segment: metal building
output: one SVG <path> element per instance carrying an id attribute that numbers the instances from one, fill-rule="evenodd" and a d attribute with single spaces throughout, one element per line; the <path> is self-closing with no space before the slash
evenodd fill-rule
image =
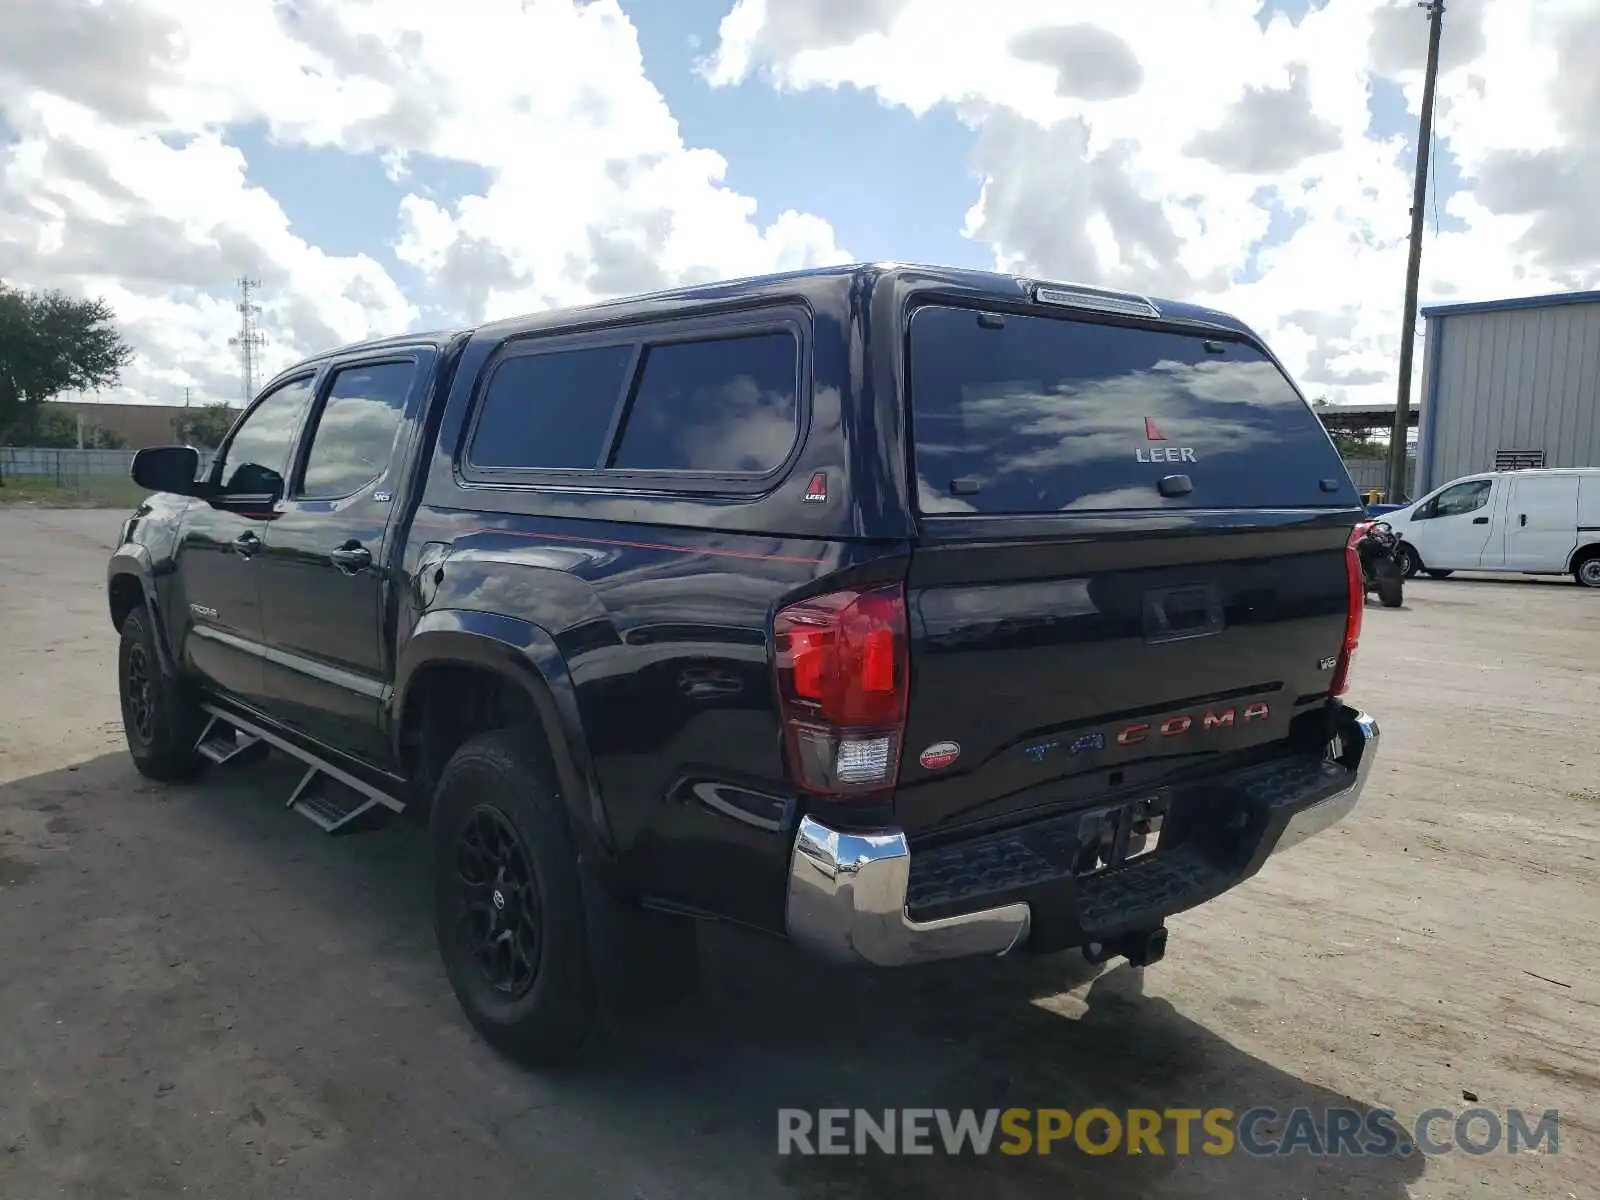
<path id="1" fill-rule="evenodd" d="M 1600 291 L 1434 306 L 1420 310 L 1427 322 L 1415 497 L 1460 476 L 1493 469 L 1600 466 Z"/>

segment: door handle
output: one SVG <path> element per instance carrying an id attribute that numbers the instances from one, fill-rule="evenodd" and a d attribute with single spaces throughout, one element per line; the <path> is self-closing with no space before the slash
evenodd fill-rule
<path id="1" fill-rule="evenodd" d="M 369 550 L 358 544 L 348 543 L 330 551 L 330 559 L 342 572 L 352 575 L 370 566 L 372 561 L 372 556 Z"/>
<path id="2" fill-rule="evenodd" d="M 1475 525 L 1484 525 L 1488 523 L 1489 519 L 1486 517 L 1479 517 L 1473 519 L 1472 523 Z"/>
<path id="3" fill-rule="evenodd" d="M 260 548 L 261 544 L 259 537 L 255 533 L 247 531 L 234 539 L 231 545 L 234 552 L 241 557 L 247 559 Z"/>

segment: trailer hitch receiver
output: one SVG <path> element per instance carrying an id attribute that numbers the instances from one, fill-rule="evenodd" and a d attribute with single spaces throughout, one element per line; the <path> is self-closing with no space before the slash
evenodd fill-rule
<path id="1" fill-rule="evenodd" d="M 1109 940 L 1084 944 L 1083 951 L 1085 958 L 1091 963 L 1097 965 L 1103 964 L 1119 956 L 1125 957 L 1131 965 L 1138 967 L 1150 966 L 1158 962 L 1164 957 L 1167 940 L 1167 930 L 1163 924 L 1149 929 L 1131 931 Z"/>

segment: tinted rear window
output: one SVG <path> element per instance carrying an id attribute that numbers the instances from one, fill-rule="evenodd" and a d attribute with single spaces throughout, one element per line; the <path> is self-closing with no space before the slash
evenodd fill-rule
<path id="1" fill-rule="evenodd" d="M 467 457 L 475 467 L 498 468 L 596 469 L 634 353 L 631 344 L 518 356 L 504 361 L 491 376 Z"/>
<path id="2" fill-rule="evenodd" d="M 1051 318 L 1007 315 L 1001 328 L 981 328 L 975 311 L 947 307 L 923 307 L 911 320 L 910 383 L 919 509 L 926 513 L 1030 513 L 1132 509 L 1320 506 L 1352 503 L 1346 471 L 1318 421 L 1281 372 L 1257 351 L 1240 342 Z M 1187 496 L 1163 497 L 1156 488 L 1164 475 L 1187 474 L 1194 488 Z M 1322 491 L 1321 479 L 1338 479 L 1337 492 Z"/>

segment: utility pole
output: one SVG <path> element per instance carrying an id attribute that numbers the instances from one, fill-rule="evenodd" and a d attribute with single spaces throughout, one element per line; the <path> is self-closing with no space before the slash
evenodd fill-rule
<path id="1" fill-rule="evenodd" d="M 256 320 L 261 310 L 259 305 L 252 300 L 253 293 L 261 286 L 260 281 L 242 276 L 237 281 L 240 291 L 241 299 L 237 307 L 241 315 L 240 333 L 230 339 L 230 345 L 238 348 L 241 368 L 241 385 L 244 403 L 247 407 L 255 395 L 257 376 L 257 352 L 266 339 L 257 326 Z"/>
<path id="2" fill-rule="evenodd" d="M 1406 283 L 1397 400 L 1389 453 L 1389 477 L 1386 501 L 1397 504 L 1405 493 L 1406 460 L 1422 240 L 1424 235 L 1428 171 L 1432 135 L 1435 92 L 1445 0 L 1421 0 L 1417 6 L 1427 10 L 1429 22 L 1429 39 L 1421 106 L 1411 220 L 1410 243 Z"/>
<path id="3" fill-rule="evenodd" d="M 191 401 L 191 388 L 186 386 L 185 388 L 184 407 L 186 408 L 190 407 Z"/>

